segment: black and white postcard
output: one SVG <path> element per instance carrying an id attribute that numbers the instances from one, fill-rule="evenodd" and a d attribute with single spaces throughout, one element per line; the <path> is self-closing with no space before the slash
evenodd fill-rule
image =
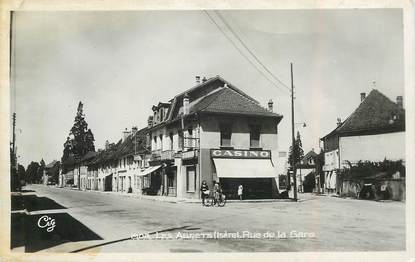
<path id="1" fill-rule="evenodd" d="M 262 3 L 244 6 L 223 1 L 185 5 L 176 1 L 164 6 L 150 3 L 131 7 L 115 1 L 94 4 L 81 1 L 76 5 L 60 5 L 38 1 L 12 2 L 3 12 L 2 31 L 7 34 L 3 75 L 2 108 L 2 197 L 7 203 L 1 207 L 4 218 L 1 247 L 7 261 L 74 259 L 63 255 L 77 254 L 76 259 L 134 259 L 159 260 L 181 255 L 194 259 L 212 259 L 299 260 L 378 260 L 409 261 L 413 257 L 413 195 L 414 97 L 412 48 L 413 32 L 413 8 L 409 1 L 370 6 L 373 2 L 361 1 L 355 6 L 329 1 L 324 5 Z"/>

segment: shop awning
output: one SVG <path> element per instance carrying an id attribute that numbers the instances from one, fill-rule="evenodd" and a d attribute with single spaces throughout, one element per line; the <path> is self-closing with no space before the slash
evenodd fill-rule
<path id="1" fill-rule="evenodd" d="M 272 164 L 271 159 L 231 159 L 217 158 L 213 158 L 216 168 L 216 173 L 219 178 L 275 178 L 277 175 L 277 171 Z"/>
<path id="2" fill-rule="evenodd" d="M 153 166 L 146 169 L 145 169 L 139 173 L 138 172 L 138 176 L 144 176 L 149 174 L 159 169 L 159 167 L 160 169 L 162 165 L 157 165 L 159 166 Z"/>

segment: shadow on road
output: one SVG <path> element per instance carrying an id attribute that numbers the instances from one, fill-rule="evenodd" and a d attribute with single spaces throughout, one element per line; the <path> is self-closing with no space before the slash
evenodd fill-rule
<path id="1" fill-rule="evenodd" d="M 102 238 L 66 212 L 54 213 L 49 213 L 44 210 L 63 209 L 67 208 L 46 197 L 40 197 L 33 194 L 29 195 L 12 196 L 12 210 L 21 210 L 23 206 L 29 211 L 42 211 L 33 215 L 21 212 L 11 214 L 11 248 L 24 247 L 26 252 L 35 252 L 56 246 L 67 242 L 71 242 L 95 240 L 102 240 Z M 51 226 L 42 227 L 47 221 L 42 219 L 50 218 L 49 222 L 54 220 L 55 226 L 48 233 L 47 228 Z"/>
<path id="2" fill-rule="evenodd" d="M 65 209 L 67 208 L 63 206 L 51 199 L 46 197 L 39 197 L 34 194 L 30 194 L 28 195 L 12 195 L 11 198 L 11 209 L 12 211 L 25 209 L 30 212 L 35 211 L 44 210 L 61 209 Z"/>

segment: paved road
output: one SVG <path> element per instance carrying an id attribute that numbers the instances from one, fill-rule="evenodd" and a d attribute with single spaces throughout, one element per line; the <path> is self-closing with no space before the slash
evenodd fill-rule
<path id="1" fill-rule="evenodd" d="M 71 229 L 60 229 L 61 234 L 69 234 L 83 235 L 78 238 L 70 238 L 71 242 L 61 241 L 33 251 L 74 252 L 203 252 L 303 251 L 389 251 L 405 249 L 405 204 L 400 202 L 380 202 L 307 195 L 305 202 L 228 203 L 224 208 L 212 207 L 203 207 L 199 204 L 189 203 L 170 203 L 132 198 L 119 195 L 79 191 L 35 185 L 25 188 L 36 191 L 28 194 L 35 194 L 45 200 L 54 200 L 58 206 L 51 208 L 46 207 L 35 210 L 30 215 L 39 215 L 47 214 L 56 220 L 56 229 L 62 228 L 62 223 Z M 131 240 L 133 234 L 141 235 L 147 232 L 160 232 L 157 234 L 145 235 L 139 240 Z M 213 237 L 215 231 L 221 233 L 228 232 L 227 236 Z M 199 239 L 183 239 L 194 236 Z M 68 222 L 68 217 L 75 221 Z"/>

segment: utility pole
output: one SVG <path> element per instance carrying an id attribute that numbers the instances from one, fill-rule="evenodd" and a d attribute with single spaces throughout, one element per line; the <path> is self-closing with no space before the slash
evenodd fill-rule
<path id="1" fill-rule="evenodd" d="M 12 142 L 12 150 L 14 156 L 15 154 L 15 142 L 16 138 L 15 134 L 16 118 L 16 113 L 13 113 L 13 127 Z"/>
<path id="2" fill-rule="evenodd" d="M 293 65 L 294 64 L 290 63 L 291 71 L 291 103 L 292 123 L 292 167 L 293 171 L 294 189 L 294 200 L 297 201 L 297 189 L 296 170 L 296 162 L 295 164 L 296 159 L 295 140 L 294 132 L 295 125 L 294 120 L 294 94 L 293 75 Z M 288 181 L 289 183 L 290 185 L 290 181 Z"/>

